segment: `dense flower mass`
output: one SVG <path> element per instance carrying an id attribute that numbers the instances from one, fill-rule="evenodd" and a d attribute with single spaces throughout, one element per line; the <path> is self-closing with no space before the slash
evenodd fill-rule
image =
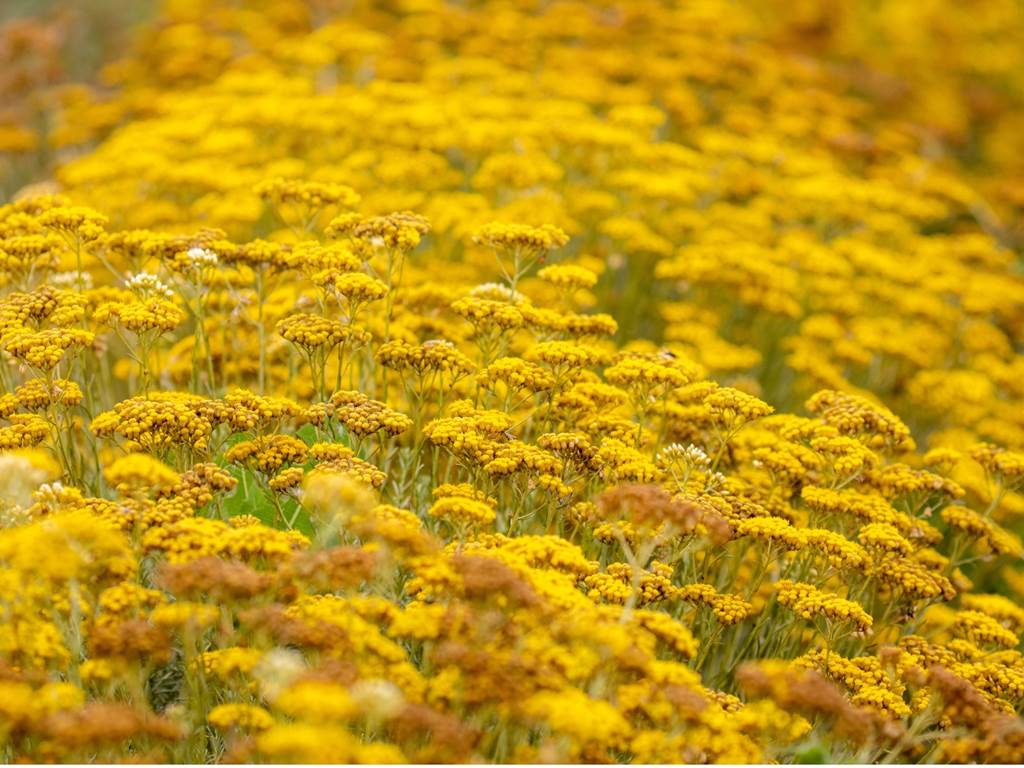
<path id="1" fill-rule="evenodd" d="M 1024 194 L 1024 8 L 1015 0 L 970 3 L 580 0 L 168 0 L 82 85 L 60 74 L 71 15 L 0 24 L 0 754 L 6 762 L 665 762 L 1024 762 L 1024 568 Z"/>

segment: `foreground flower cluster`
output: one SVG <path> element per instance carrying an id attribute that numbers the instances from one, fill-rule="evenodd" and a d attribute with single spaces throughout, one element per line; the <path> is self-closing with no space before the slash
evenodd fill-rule
<path id="1" fill-rule="evenodd" d="M 116 90 L 65 93 L 46 141 L 67 149 L 53 182 L 26 189 L 0 210 L 0 732 L 4 759 L 47 761 L 547 762 L 1024 761 L 1020 516 L 1024 510 L 1024 280 L 1018 275 L 1013 194 L 994 171 L 974 170 L 1000 207 L 988 208 L 959 160 L 938 161 L 907 114 L 858 95 L 842 73 L 786 50 L 753 10 L 735 3 L 359 3 L 355 5 L 254 2 L 171 2 L 128 57 L 109 67 Z M 7 135 L 18 152 L 31 144 L 22 132 Z"/>

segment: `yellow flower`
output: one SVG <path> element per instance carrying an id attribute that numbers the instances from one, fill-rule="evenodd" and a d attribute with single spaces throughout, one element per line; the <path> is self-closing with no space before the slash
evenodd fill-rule
<path id="1" fill-rule="evenodd" d="M 207 721 L 215 727 L 224 730 L 236 728 L 259 731 L 265 730 L 274 724 L 274 720 L 271 714 L 261 707 L 248 704 L 222 704 L 212 708 L 207 716 Z"/>

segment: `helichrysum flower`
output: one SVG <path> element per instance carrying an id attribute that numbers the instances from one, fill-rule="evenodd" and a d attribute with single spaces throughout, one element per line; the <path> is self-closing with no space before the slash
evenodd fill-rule
<path id="1" fill-rule="evenodd" d="M 344 722 L 358 715 L 359 710 L 349 695 L 348 689 L 337 684 L 324 681 L 300 680 L 286 687 L 274 700 L 274 709 L 279 711 L 293 718 L 321 723 L 326 722 Z"/>
<path id="2" fill-rule="evenodd" d="M 735 624 L 743 620 L 753 613 L 754 609 L 753 605 L 736 595 L 725 593 L 719 593 L 712 585 L 703 583 L 687 584 L 678 590 L 677 595 L 680 600 L 710 607 L 716 620 L 725 625 Z"/>
<path id="3" fill-rule="evenodd" d="M 870 631 L 873 624 L 872 618 L 858 603 L 820 590 L 810 584 L 785 580 L 776 583 L 776 591 L 779 603 L 790 608 L 797 614 L 807 620 L 823 618 L 831 622 L 844 623 L 853 627 L 855 631 L 862 634 Z"/>
<path id="4" fill-rule="evenodd" d="M 82 206 L 59 206 L 45 210 L 38 219 L 41 225 L 62 235 L 89 241 L 98 240 L 103 234 L 107 220 L 105 216 L 90 208 Z"/>
<path id="5" fill-rule="evenodd" d="M 807 536 L 804 530 L 793 526 L 790 522 L 784 519 L 773 517 L 753 517 L 736 522 L 736 531 L 738 535 L 751 537 L 758 540 L 773 544 L 781 544 L 785 549 L 798 550 L 804 548 L 807 544 Z"/>
<path id="6" fill-rule="evenodd" d="M 1006 648 L 1016 648 L 1020 641 L 1016 634 L 1003 626 L 994 618 L 982 612 L 970 610 L 961 610 L 957 614 L 953 630 L 958 634 L 980 645 L 994 645 Z"/>
<path id="7" fill-rule="evenodd" d="M 0 339 L 0 344 L 5 350 L 31 367 L 42 372 L 49 372 L 56 368 L 68 353 L 74 353 L 92 344 L 95 337 L 91 332 L 73 328 L 62 328 L 31 331 L 23 328 L 6 331 Z"/>
<path id="8" fill-rule="evenodd" d="M 334 237 L 346 236 L 361 240 L 373 246 L 380 246 L 401 251 L 410 251 L 418 245 L 421 239 L 429 230 L 429 222 L 423 217 L 408 211 L 402 211 L 380 216 L 365 218 L 352 214 L 339 217 L 332 221 L 328 227 L 327 234 Z"/>
<path id="9" fill-rule="evenodd" d="M 8 417 L 11 425 L 0 427 L 0 449 L 7 450 L 32 447 L 39 444 L 48 438 L 51 432 L 51 428 L 48 422 L 42 417 L 31 414 L 15 414 Z"/>
<path id="10" fill-rule="evenodd" d="M 334 320 L 310 313 L 297 313 L 284 318 L 277 323 L 276 330 L 283 338 L 308 352 L 317 349 L 330 350 L 351 336 L 351 329 Z"/>
<path id="11" fill-rule="evenodd" d="M 207 721 L 215 727 L 222 730 L 236 729 L 255 731 L 265 730 L 274 724 L 274 718 L 266 709 L 252 704 L 232 703 L 234 704 L 222 704 L 212 708 L 207 716 Z"/>
<path id="12" fill-rule="evenodd" d="M 431 374 L 446 374 L 458 379 L 475 369 L 473 363 L 450 341 L 439 339 L 425 342 L 419 345 L 413 345 L 405 341 L 395 340 L 384 343 L 377 348 L 376 357 L 384 366 L 400 371 L 409 371 L 421 377 Z"/>
<path id="13" fill-rule="evenodd" d="M 165 464 L 146 454 L 130 454 L 118 459 L 105 468 L 104 476 L 108 483 L 122 493 L 128 495 L 137 490 L 154 494 L 174 488 L 181 482 L 181 476 Z"/>
<path id="14" fill-rule="evenodd" d="M 602 359 L 603 355 L 597 350 L 591 347 L 576 344 L 571 342 L 552 341 L 537 344 L 527 352 L 526 359 L 545 363 L 557 371 L 568 369 L 589 367 L 598 364 Z"/>
<path id="15" fill-rule="evenodd" d="M 546 226 L 538 228 L 525 225 L 501 223 L 495 222 L 482 227 L 474 236 L 474 241 L 492 248 L 500 252 L 510 252 L 519 251 L 530 254 L 540 254 L 562 246 L 568 241 L 567 235 L 556 227 Z"/>
<path id="16" fill-rule="evenodd" d="M 511 391 L 525 390 L 535 392 L 545 391 L 552 388 L 555 383 L 554 378 L 549 373 L 539 366 L 519 358 L 505 357 L 493 361 L 483 370 L 478 373 L 476 379 L 478 383 L 492 389 L 498 382 L 502 383 Z"/>
<path id="17" fill-rule="evenodd" d="M 577 289 L 592 288 L 597 282 L 598 276 L 590 270 L 580 266 L 569 264 L 560 264 L 545 267 L 538 271 L 538 277 L 558 287 Z"/>
<path id="18" fill-rule="evenodd" d="M 452 308 L 455 313 L 469 321 L 479 333 L 493 329 L 504 331 L 521 327 L 524 322 L 523 314 L 519 309 L 507 303 L 472 297 L 465 297 L 452 303 Z"/>
<path id="19" fill-rule="evenodd" d="M 81 403 L 84 397 L 81 389 L 76 382 L 66 379 L 56 379 L 49 381 L 42 378 L 33 378 L 16 388 L 13 394 L 14 404 L 30 411 L 41 411 L 52 405 L 59 405 L 65 407 L 72 407 Z M 0 405 L 0 413 L 5 409 Z"/>
<path id="20" fill-rule="evenodd" d="M 493 522 L 495 518 L 495 512 L 492 506 L 482 501 L 456 496 L 438 498 L 429 509 L 429 514 L 433 517 L 444 520 L 457 526 L 466 525 L 472 526 L 479 525 L 486 525 Z"/>
<path id="21" fill-rule="evenodd" d="M 213 429 L 213 423 L 202 411 L 202 399 L 178 396 L 174 392 L 166 398 L 160 399 L 140 397 L 124 401 L 93 419 L 90 428 L 99 437 L 119 436 L 146 449 L 162 449 L 174 445 L 188 446 L 198 450 L 204 449 Z"/>
<path id="22" fill-rule="evenodd" d="M 293 205 L 304 206 L 313 210 L 330 205 L 353 207 L 358 204 L 360 197 L 353 189 L 342 184 L 332 183 L 324 183 L 293 179 L 275 178 L 256 184 L 255 192 L 261 197 L 278 205 Z"/>
<path id="23" fill-rule="evenodd" d="M 903 556 L 911 554 L 914 548 L 912 544 L 899 534 L 895 527 L 886 523 L 870 523 L 862 528 L 858 534 L 859 541 L 870 551 L 889 553 L 894 555 Z"/>
<path id="24" fill-rule="evenodd" d="M 372 399 L 357 391 L 340 390 L 332 395 L 330 400 L 331 415 L 344 425 L 348 430 L 360 436 L 365 436 L 382 430 L 394 437 L 404 432 L 412 426 L 412 419 L 388 407 L 384 403 Z"/>
<path id="25" fill-rule="evenodd" d="M 225 459 L 230 462 L 250 467 L 267 475 L 274 474 L 284 465 L 304 462 L 308 453 L 306 445 L 300 439 L 287 435 L 273 435 L 240 442 L 230 448 L 225 454 Z"/>
<path id="26" fill-rule="evenodd" d="M 349 272 L 335 275 L 328 284 L 337 294 L 346 298 L 349 302 L 361 304 L 367 302 L 379 300 L 387 295 L 388 289 L 385 283 L 362 272 Z"/>

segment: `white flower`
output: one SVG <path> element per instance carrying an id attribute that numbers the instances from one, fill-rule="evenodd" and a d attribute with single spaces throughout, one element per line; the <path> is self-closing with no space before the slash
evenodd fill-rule
<path id="1" fill-rule="evenodd" d="M 127 288 L 144 299 L 150 295 L 159 295 L 166 299 L 172 298 L 173 294 L 172 290 L 166 285 L 155 275 L 145 272 L 141 272 L 131 276 L 126 280 L 125 284 Z"/>
<path id="2" fill-rule="evenodd" d="M 25 457 L 12 454 L 0 454 L 0 509 L 20 509 L 30 506 L 33 500 L 33 493 L 42 481 L 46 479 L 46 472 L 36 467 Z"/>
<path id="3" fill-rule="evenodd" d="M 275 648 L 264 655 L 253 669 L 253 676 L 258 684 L 260 691 L 267 700 L 272 701 L 300 675 L 306 671 L 306 665 L 301 654 L 296 651 L 282 648 Z"/>
<path id="4" fill-rule="evenodd" d="M 398 714 L 404 703 L 404 697 L 400 689 L 391 682 L 381 679 L 368 679 L 355 682 L 349 690 L 350 697 L 361 711 L 372 718 L 380 720 L 387 720 Z"/>
<path id="5" fill-rule="evenodd" d="M 691 444 L 684 447 L 678 443 L 672 443 L 664 448 L 661 452 L 662 457 L 674 460 L 680 460 L 696 468 L 707 468 L 710 464 L 710 459 L 704 450 L 698 446 Z"/>
<path id="6" fill-rule="evenodd" d="M 186 255 L 192 267 L 197 268 L 217 266 L 218 261 L 218 257 L 214 252 L 202 247 L 196 246 L 189 249 Z"/>
<path id="7" fill-rule="evenodd" d="M 33 494 L 33 498 L 38 502 L 44 504 L 54 503 L 58 501 L 64 490 L 63 484 L 59 481 L 41 484 Z"/>
<path id="8" fill-rule="evenodd" d="M 515 292 L 514 297 L 512 290 L 506 285 L 494 282 L 488 282 L 474 287 L 469 292 L 471 296 L 500 301 L 510 301 L 517 305 L 522 304 L 525 298 L 521 292 Z"/>
<path id="9" fill-rule="evenodd" d="M 54 287 L 63 288 L 74 288 L 82 290 L 87 290 L 91 289 L 93 285 L 92 276 L 85 272 L 80 273 L 71 271 L 66 272 L 56 272 L 51 275 L 48 282 Z"/>

